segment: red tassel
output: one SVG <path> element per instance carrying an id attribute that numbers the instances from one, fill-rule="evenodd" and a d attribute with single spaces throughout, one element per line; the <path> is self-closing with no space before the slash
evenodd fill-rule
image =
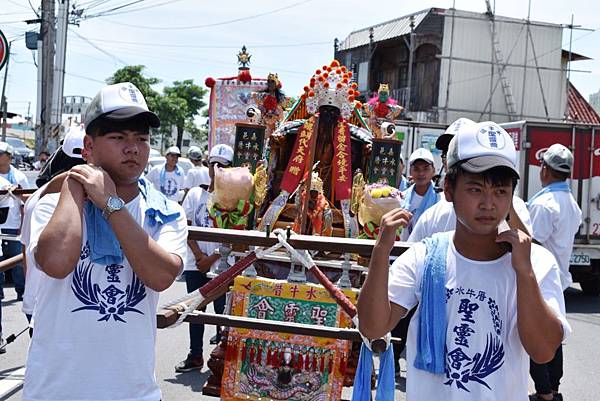
<path id="1" fill-rule="evenodd" d="M 241 357 L 242 361 L 246 362 L 247 352 L 247 346 L 245 342 L 244 342 L 242 346 L 242 355 Z"/>
<path id="2" fill-rule="evenodd" d="M 282 349 L 279 354 L 279 367 L 284 366 L 285 362 L 285 358 L 283 349 Z"/>
<path id="3" fill-rule="evenodd" d="M 303 371 L 303 358 L 301 353 L 298 353 L 296 364 L 296 369 L 301 371 L 302 369 Z"/>
<path id="4" fill-rule="evenodd" d="M 251 346 L 250 351 L 250 363 L 254 363 L 254 359 L 256 351 L 254 347 L 255 346 Z"/>
<path id="5" fill-rule="evenodd" d="M 340 361 L 340 365 L 339 370 L 341 375 L 344 376 L 345 376 L 346 370 L 346 360 L 343 356 Z"/>
<path id="6" fill-rule="evenodd" d="M 317 358 L 318 358 L 316 354 L 313 355 L 311 370 L 314 371 L 312 372 L 317 371 Z"/>
<path id="7" fill-rule="evenodd" d="M 260 345 L 258 348 L 256 359 L 256 363 L 259 365 L 261 365 L 262 359 L 262 348 Z"/>
<path id="8" fill-rule="evenodd" d="M 333 357 L 332 355 L 329 359 L 328 364 L 328 374 L 331 374 L 333 371 Z"/>
<path id="9" fill-rule="evenodd" d="M 309 358 L 310 360 L 310 354 L 306 354 L 304 360 L 304 369 L 305 371 L 309 371 L 310 369 L 310 363 Z"/>
<path id="10" fill-rule="evenodd" d="M 271 349 L 272 348 L 268 347 L 266 360 L 266 364 L 267 366 L 271 366 L 272 364 L 272 356 Z"/>
<path id="11" fill-rule="evenodd" d="M 321 356 L 320 361 L 320 371 L 323 375 L 325 368 L 325 357 L 323 356 Z"/>

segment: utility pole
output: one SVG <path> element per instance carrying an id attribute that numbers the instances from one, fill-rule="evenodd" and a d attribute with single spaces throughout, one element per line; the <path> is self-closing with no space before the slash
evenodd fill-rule
<path id="1" fill-rule="evenodd" d="M 64 85 L 64 80 L 66 53 L 67 34 L 68 30 L 69 0 L 58 0 L 59 4 L 57 16 L 56 46 L 55 63 L 54 67 L 52 101 L 52 106 L 51 121 L 53 128 L 58 127 L 62 124 L 62 117 Z M 53 150 L 57 147 L 57 143 L 54 138 L 49 138 L 48 149 Z"/>
<path id="2" fill-rule="evenodd" d="M 0 99 L 0 108 L 3 112 L 2 125 L 2 141 L 4 142 L 6 141 L 7 119 L 7 112 L 8 112 L 6 99 L 5 94 L 9 64 L 10 64 L 10 54 L 12 41 L 8 43 L 7 52 L 7 58 L 5 66 L 4 77 L 2 92 Z"/>
<path id="3" fill-rule="evenodd" d="M 412 87 L 412 79 L 413 61 L 414 53 L 415 31 L 414 33 L 415 23 L 414 16 L 410 16 L 410 33 L 409 56 L 409 61 L 407 77 L 408 82 L 407 97 L 405 103 L 405 113 L 408 113 L 410 111 L 410 107 Z"/>
<path id="4" fill-rule="evenodd" d="M 51 120 L 53 84 L 55 45 L 55 0 L 42 0 L 42 19 L 41 34 L 43 43 L 41 64 L 42 72 L 41 106 L 39 131 L 36 136 L 36 153 L 47 149 L 48 139 L 52 130 L 52 118 Z"/>

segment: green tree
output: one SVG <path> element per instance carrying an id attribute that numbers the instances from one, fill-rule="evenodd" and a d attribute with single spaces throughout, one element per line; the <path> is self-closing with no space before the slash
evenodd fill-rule
<path id="1" fill-rule="evenodd" d="M 136 86 L 143 94 L 150 110 L 155 112 L 158 104 L 158 97 L 161 95 L 151 87 L 161 82 L 158 78 L 145 76 L 144 72 L 145 66 L 141 65 L 134 65 L 132 66 L 126 66 L 117 70 L 113 75 L 105 81 L 109 84 L 114 84 L 122 82 L 130 82 Z"/>
<path id="2" fill-rule="evenodd" d="M 167 103 L 172 105 L 176 104 L 180 108 L 173 113 L 159 117 L 166 119 L 163 122 L 167 125 L 175 125 L 177 130 L 177 138 L 176 143 L 181 149 L 183 138 L 183 133 L 187 127 L 194 127 L 194 117 L 198 115 L 200 111 L 206 104 L 203 99 L 206 93 L 205 89 L 195 84 L 191 78 L 183 81 L 176 81 L 170 86 L 163 87 L 163 98 L 166 98 Z"/>
<path id="3" fill-rule="evenodd" d="M 178 121 L 186 121 L 186 115 L 185 113 L 187 106 L 186 100 L 177 96 L 163 94 L 157 98 L 157 106 L 155 111 L 161 120 L 161 125 L 158 131 L 159 135 L 162 137 L 162 147 L 161 152 L 164 152 L 165 148 L 171 145 L 170 141 L 165 138 L 171 138 L 172 128 L 176 123 Z M 178 146 L 182 146 L 178 142 Z"/>

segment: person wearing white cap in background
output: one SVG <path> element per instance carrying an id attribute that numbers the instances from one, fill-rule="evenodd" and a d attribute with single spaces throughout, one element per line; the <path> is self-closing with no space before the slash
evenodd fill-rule
<path id="1" fill-rule="evenodd" d="M 408 227 L 402 230 L 399 240 L 406 241 L 423 212 L 432 206 L 440 200 L 440 195 L 435 190 L 432 180 L 435 174 L 434 159 L 430 151 L 424 148 L 418 148 L 409 156 L 409 175 L 413 183 L 403 194 L 404 196 L 403 207 L 411 213 L 412 217 Z"/>
<path id="2" fill-rule="evenodd" d="M 200 227 L 214 227 L 212 219 L 209 214 L 208 205 L 213 188 L 214 166 L 229 167 L 233 160 L 233 150 L 229 145 L 218 144 L 211 149 L 209 160 L 209 170 L 199 170 L 198 179 L 199 185 L 191 188 L 183 201 L 183 206 L 189 225 Z M 219 256 L 216 252 L 220 244 L 216 243 L 188 240 L 188 250 L 184 273 L 188 293 L 196 290 L 211 280 L 206 275 L 213 265 L 219 264 Z M 185 372 L 202 369 L 204 363 L 203 356 L 203 346 L 204 324 L 189 324 L 190 348 L 186 358 L 175 366 L 176 372 Z M 223 314 L 225 301 L 223 296 L 214 301 L 213 305 L 216 313 Z M 217 343 L 220 339 L 220 331 L 218 327 L 217 336 L 211 339 L 211 343 Z"/>
<path id="3" fill-rule="evenodd" d="M 29 186 L 27 178 L 24 173 L 17 169 L 11 164 L 13 149 L 8 143 L 0 142 L 0 176 L 10 182 L 13 188 L 27 189 Z M 18 235 L 20 231 L 23 203 L 20 197 L 12 197 L 8 216 L 5 222 L 0 224 L 1 234 Z M 17 301 L 21 301 L 24 293 L 25 279 L 22 265 L 20 263 L 11 268 L 11 273 L 17 295 Z M 21 254 L 21 244 L 17 241 L 2 240 L 2 251 L 3 255 L 0 260 L 4 260 L 12 257 Z M 4 273 L 0 273 L 0 285 L 4 284 Z"/>
<path id="4" fill-rule="evenodd" d="M 188 151 L 188 159 L 193 163 L 194 167 L 188 170 L 185 178 L 184 189 L 187 191 L 192 188 L 199 186 L 203 180 L 204 174 L 208 175 L 208 167 L 204 166 L 202 163 L 203 154 L 200 148 L 196 146 L 191 146 Z"/>
<path id="5" fill-rule="evenodd" d="M 155 374 L 156 311 L 160 292 L 168 288 L 181 272 L 186 255 L 187 225 L 182 206 L 168 199 L 141 176 L 147 164 L 150 150 L 150 127 L 160 127 L 160 120 L 148 108 L 142 93 L 132 83 L 120 83 L 103 87 L 86 109 L 84 147 L 83 154 L 89 164 L 72 167 L 58 194 L 48 194 L 39 200 L 33 211 L 28 251 L 44 274 L 39 285 L 34 313 L 35 331 L 30 344 L 23 389 L 23 401 L 79 400 L 96 401 L 156 401 L 162 398 Z"/>
<path id="6" fill-rule="evenodd" d="M 147 179 L 154 184 L 155 188 L 162 192 L 167 198 L 178 202 L 182 200 L 184 195 L 184 190 L 185 174 L 182 168 L 177 164 L 181 153 L 180 149 L 176 146 L 171 146 L 166 150 L 165 155 L 166 161 L 164 164 L 153 167 L 145 177 Z"/>
<path id="7" fill-rule="evenodd" d="M 35 260 L 27 248 L 30 242 L 31 226 L 31 220 L 34 208 L 40 199 L 47 194 L 60 192 L 63 183 L 67 176 L 67 171 L 76 165 L 85 164 L 83 157 L 84 141 L 85 132 L 82 126 L 72 126 L 66 134 L 61 145 L 57 150 L 48 160 L 47 171 L 46 182 L 37 189 L 25 202 L 21 230 L 21 242 L 24 252 L 24 265 L 26 275 L 25 290 L 23 297 L 22 311 L 30 322 L 32 321 L 36 303 L 38 286 L 42 278 L 42 273 L 39 267 L 35 265 Z M 55 204 L 59 200 L 55 197 L 51 197 Z"/>
<path id="8" fill-rule="evenodd" d="M 553 144 L 544 153 L 541 161 L 540 178 L 543 188 L 528 201 L 528 206 L 532 221 L 533 232 L 532 238 L 550 251 L 555 257 L 559 265 L 562 290 L 566 290 L 572 283 L 572 279 L 569 269 L 574 238 L 582 222 L 582 212 L 572 194 L 566 179 L 570 177 L 573 164 L 573 156 L 569 149 L 560 144 Z M 532 395 L 531 400 L 562 400 L 559 390 L 560 381 L 563 375 L 563 353 L 561 344 L 552 360 L 544 365 L 531 361 L 530 374 L 535 384 L 536 394 Z"/>
<path id="9" fill-rule="evenodd" d="M 452 202 L 448 202 L 443 195 L 440 201 L 423 213 L 414 227 L 407 241 L 410 242 L 418 242 L 438 232 L 443 232 L 455 230 L 456 217 Z M 518 228 L 530 234 L 532 232 L 530 216 L 524 201 L 514 193 L 508 225 L 512 228 Z M 469 129 L 469 125 L 477 125 L 475 122 L 465 118 L 461 118 L 449 126 L 444 134 L 440 135 L 436 142 L 436 148 L 442 152 L 441 156 L 444 169 L 444 174 L 447 170 L 446 161 L 449 143 L 452 138 L 462 129 Z M 478 125 L 483 127 L 489 123 L 483 122 Z"/>
<path id="10" fill-rule="evenodd" d="M 381 338 L 415 305 L 419 305 L 409 328 L 407 348 L 407 362 L 406 400 L 495 401 L 526 400 L 528 387 L 527 357 L 543 362 L 550 360 L 563 339 L 571 330 L 565 316 L 564 302 L 556 260 L 548 250 L 531 242 L 531 238 L 518 229 L 500 230 L 508 214 L 519 175 L 516 166 L 517 157 L 512 138 L 496 124 L 490 122 L 484 127 L 460 131 L 450 142 L 447 162 L 448 168 L 444 188 L 445 196 L 454 203 L 457 218 L 455 231 L 436 234 L 431 238 L 413 245 L 389 267 L 389 254 L 394 245 L 397 228 L 408 225 L 410 213 L 403 209 L 393 210 L 382 217 L 379 235 L 372 253 L 368 275 L 359 295 L 358 306 L 359 330 L 370 339 Z"/>
<path id="11" fill-rule="evenodd" d="M 10 209 L 13 203 L 13 199 L 11 195 L 7 193 L 8 194 L 0 194 L 0 223 L 6 220 L 10 211 Z M 3 336 L 2 331 L 2 310 L 1 301 L 4 297 L 3 290 L 4 278 L 3 273 L 0 273 L 0 347 L 6 346 Z M 7 180 L 1 177 L 0 178 L 0 190 L 5 190 L 10 189 L 14 186 Z M 0 355 L 6 352 L 6 348 L 0 348 Z M 0 246 L 0 256 L 2 256 L 2 250 Z"/>

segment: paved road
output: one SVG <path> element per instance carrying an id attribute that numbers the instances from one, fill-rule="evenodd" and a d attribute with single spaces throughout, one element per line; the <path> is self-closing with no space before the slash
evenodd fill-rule
<path id="1" fill-rule="evenodd" d="M 600 298 L 584 296 L 578 288 L 574 287 L 568 290 L 566 294 L 568 317 L 574 331 L 564 347 L 565 361 L 565 378 L 561 388 L 565 400 L 588 401 L 600 401 L 600 381 L 598 377 L 600 370 L 600 341 L 598 337 L 600 333 Z M 175 364 L 185 357 L 188 345 L 186 325 L 173 329 L 159 330 L 157 338 L 157 377 L 163 393 L 163 400 L 191 401 L 204 400 L 209 401 L 217 398 L 202 396 L 201 389 L 208 376 L 208 369 L 178 375 L 174 370 Z M 8 352 L 0 357 L 0 400 L 17 401 L 21 399 L 21 382 L 29 340 L 27 335 L 23 335 L 8 347 Z M 12 288 L 6 288 L 6 298 L 3 303 L 3 322 L 5 335 L 17 332 L 26 327 L 26 319 L 20 311 L 21 303 L 15 301 L 16 294 Z M 185 293 L 185 284 L 179 281 L 161 295 L 161 303 L 176 299 Z M 404 400 L 403 380 L 397 388 L 396 400 Z M 205 333 L 205 345 L 214 333 L 214 327 L 208 327 Z M 345 400 L 351 397 L 350 389 L 345 389 L 344 394 Z M 212 347 L 208 346 L 205 350 L 205 359 L 207 360 Z"/>

